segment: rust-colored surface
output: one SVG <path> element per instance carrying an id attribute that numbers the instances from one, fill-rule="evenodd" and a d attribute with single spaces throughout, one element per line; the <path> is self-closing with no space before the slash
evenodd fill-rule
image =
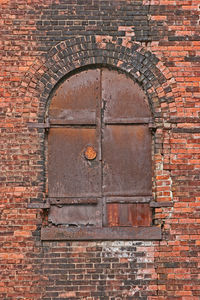
<path id="1" fill-rule="evenodd" d="M 111 71 L 107 69 L 103 69 L 102 74 L 102 99 L 104 103 L 105 108 L 104 117 L 105 122 L 114 121 L 121 123 L 121 120 L 128 120 L 141 117 L 152 117 L 148 106 L 148 102 L 147 98 L 142 90 L 139 85 L 134 83 L 132 79 L 123 74 L 116 71 Z"/>
<path id="2" fill-rule="evenodd" d="M 53 128 L 49 129 L 48 144 L 49 157 L 48 162 L 49 197 L 82 197 L 101 196 L 101 166 L 99 160 L 91 161 L 85 159 L 84 151 L 86 145 L 91 144 L 97 148 L 97 143 L 96 130 L 91 128 L 83 128 Z"/>
<path id="3" fill-rule="evenodd" d="M 106 205 L 107 219 L 107 225 L 111 227 L 114 226 L 119 226 L 119 214 L 120 208 L 118 203 L 113 203 L 115 204 L 108 204 Z"/>
<path id="4" fill-rule="evenodd" d="M 127 204 L 116 203 L 110 204 L 111 203 L 107 204 L 107 225 L 111 227 L 116 226 L 150 226 L 151 224 L 151 210 L 148 204 L 141 203 Z"/>
<path id="5" fill-rule="evenodd" d="M 82 122 L 82 124 L 87 123 L 94 123 L 96 118 L 96 109 L 100 94 L 100 69 L 96 69 L 94 70 L 89 70 L 83 71 L 65 80 L 58 88 L 54 94 L 51 101 L 49 109 L 49 118 L 55 120 L 67 120 L 72 123 L 78 123 Z"/>
<path id="6" fill-rule="evenodd" d="M 134 226 L 150 226 L 151 224 L 152 212 L 150 206 L 149 208 L 149 204 L 139 203 L 135 204 L 134 205 L 134 206 L 129 205 L 129 219 L 133 227 Z"/>
<path id="7" fill-rule="evenodd" d="M 85 154 L 85 156 L 88 160 L 92 160 L 96 158 L 97 154 L 97 153 L 94 148 L 94 147 L 91 146 L 87 146 L 87 147 L 84 154 Z"/>
<path id="8" fill-rule="evenodd" d="M 151 135 L 147 126 L 143 125 L 106 125 L 104 131 L 102 147 L 103 145 L 103 191 L 104 195 L 128 196 L 137 195 L 151 195 L 152 191 L 151 159 Z"/>
<path id="9" fill-rule="evenodd" d="M 49 202 L 51 206 L 49 214 L 49 221 L 56 225 L 78 226 L 90 228 L 95 227 L 102 227 L 102 218 L 104 226 L 115 227 L 151 226 L 151 211 L 149 204 L 152 193 L 151 136 L 148 124 L 152 122 L 151 115 L 146 96 L 139 86 L 123 74 L 103 68 L 101 69 L 83 71 L 69 78 L 59 86 L 52 98 L 49 111 L 50 130 L 48 136 L 48 180 Z M 103 238 L 110 238 L 111 230 L 103 232 Z M 123 236 L 128 239 L 131 235 L 128 230 Z M 75 231 L 76 240 L 81 231 Z M 90 238 L 96 233 L 91 231 Z M 88 236 L 84 231 L 84 239 Z"/>

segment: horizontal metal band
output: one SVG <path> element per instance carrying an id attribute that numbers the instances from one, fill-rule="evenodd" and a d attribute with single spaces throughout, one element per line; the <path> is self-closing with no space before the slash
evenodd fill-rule
<path id="1" fill-rule="evenodd" d="M 29 208 L 36 209 L 34 208 L 43 209 L 50 208 L 50 205 L 69 205 L 94 204 L 98 204 L 101 200 L 102 202 L 104 198 L 106 203 L 150 203 L 150 207 L 162 207 L 173 206 L 173 203 L 169 202 L 158 202 L 152 201 L 154 197 L 150 196 L 129 196 L 125 197 L 121 196 L 110 196 L 110 197 L 84 197 L 86 198 L 80 197 L 51 197 L 47 198 L 47 201 L 43 203 L 30 203 L 26 206 Z"/>
<path id="2" fill-rule="evenodd" d="M 116 124 L 146 124 L 153 123 L 153 122 L 152 118 L 144 117 L 145 118 L 141 117 L 137 117 L 139 118 L 106 118 L 104 122 L 106 123 L 104 124 L 111 124 L 109 125 Z"/>
<path id="3" fill-rule="evenodd" d="M 45 129 L 50 127 L 50 124 L 48 123 L 42 123 L 30 122 L 28 123 L 27 124 L 28 128 L 38 128 Z"/>
<path id="4" fill-rule="evenodd" d="M 32 209 L 46 209 L 50 208 L 50 203 L 46 202 L 44 203 L 28 203 L 27 208 Z"/>
<path id="5" fill-rule="evenodd" d="M 73 228 L 67 227 L 63 228 L 53 227 L 43 227 L 41 230 L 41 239 L 44 240 L 53 240 L 51 241 L 58 240 L 161 240 L 162 237 L 161 232 L 161 228 L 157 226 L 150 226 L 148 227 L 102 227 L 104 228 L 96 227 L 79 227 Z"/>
<path id="6" fill-rule="evenodd" d="M 95 119 L 93 120 L 77 119 L 75 120 L 71 119 L 73 120 L 67 119 L 62 120 L 60 119 L 54 119 L 50 120 L 50 128 L 53 125 L 82 125 L 80 126 L 84 125 L 87 126 L 85 125 L 90 125 L 91 127 L 91 125 L 95 126 L 96 125 L 96 121 Z"/>
<path id="7" fill-rule="evenodd" d="M 170 202 L 157 202 L 154 201 L 150 202 L 150 207 L 154 208 L 167 207 L 173 207 L 173 203 L 169 201 Z"/>
<path id="8" fill-rule="evenodd" d="M 74 122 L 61 121 L 57 121 L 53 123 L 34 123 L 36 122 L 30 123 L 32 122 L 27 123 L 28 128 L 33 128 L 46 129 L 60 127 L 73 127 L 77 126 L 78 127 L 82 127 L 80 128 L 87 126 L 91 127 L 95 127 L 96 125 L 97 124 L 88 122 L 84 123 Z"/>
<path id="9" fill-rule="evenodd" d="M 112 196 L 114 197 L 105 197 L 105 201 L 108 203 L 148 203 L 153 200 L 153 197 L 151 196 L 137 196 L 133 197 L 129 196 L 127 197 L 119 196 L 121 197 L 115 196 L 117 197 Z"/>
<path id="10" fill-rule="evenodd" d="M 87 120 L 81 119 L 77 120 L 63 119 L 65 120 L 57 119 L 53 119 L 49 122 L 39 123 L 35 122 L 31 122 L 27 123 L 28 128 L 36 128 L 47 129 L 51 127 L 70 126 L 96 126 L 96 121 L 94 120 Z M 148 124 L 150 128 L 156 129 L 155 128 L 157 127 L 155 125 L 150 118 L 133 118 L 129 119 L 114 119 L 106 120 L 105 123 L 107 125 L 123 125 L 121 124 L 128 125 L 143 125 Z"/>
<path id="11" fill-rule="evenodd" d="M 60 204 L 68 205 L 75 204 L 97 204 L 100 199 L 101 198 L 92 198 L 94 197 L 90 198 L 77 198 L 69 197 L 71 198 L 66 197 L 58 198 L 60 197 L 56 197 L 54 198 L 48 198 L 48 200 L 50 203 L 51 204 L 59 205 Z"/>
<path id="12" fill-rule="evenodd" d="M 130 191 L 127 193 L 126 194 L 122 192 L 117 194 L 118 195 L 113 195 L 113 192 L 104 192 L 102 196 L 103 197 L 108 198 L 106 199 L 113 198 L 111 199 L 117 198 L 121 199 L 123 198 L 127 198 L 128 200 L 129 196 L 131 198 L 141 198 L 152 197 L 152 194 L 150 190 L 142 190 L 141 192 L 141 189 L 135 190 L 137 189 Z"/>

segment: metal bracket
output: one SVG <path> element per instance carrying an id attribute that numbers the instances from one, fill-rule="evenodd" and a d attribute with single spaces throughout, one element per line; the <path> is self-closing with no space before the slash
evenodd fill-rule
<path id="1" fill-rule="evenodd" d="M 50 128 L 50 124 L 48 118 L 47 121 L 43 123 L 29 122 L 27 124 L 28 128 L 37 128 L 44 129 L 48 129 Z"/>
<path id="2" fill-rule="evenodd" d="M 173 203 L 171 202 L 157 202 L 153 201 L 151 202 L 150 203 L 150 207 L 154 208 L 169 207 L 173 207 Z"/>
<path id="3" fill-rule="evenodd" d="M 50 208 L 50 204 L 48 198 L 47 201 L 42 203 L 28 203 L 27 208 L 30 209 L 48 209 Z"/>

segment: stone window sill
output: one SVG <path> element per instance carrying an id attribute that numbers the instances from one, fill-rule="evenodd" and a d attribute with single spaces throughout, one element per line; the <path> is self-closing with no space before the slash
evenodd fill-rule
<path id="1" fill-rule="evenodd" d="M 143 227 L 145 226 L 137 227 L 101 227 L 103 228 L 97 227 L 84 227 L 86 228 L 80 227 L 63 227 L 65 226 L 59 227 L 54 226 L 50 227 L 43 227 L 41 230 L 41 240 L 77 240 L 75 241 L 82 240 L 162 240 L 161 228 L 158 226 L 153 226 Z"/>

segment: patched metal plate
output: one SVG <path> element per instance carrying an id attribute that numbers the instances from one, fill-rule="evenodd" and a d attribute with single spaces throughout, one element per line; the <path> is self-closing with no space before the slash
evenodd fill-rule
<path id="1" fill-rule="evenodd" d="M 73 226 L 79 225 L 80 227 L 81 225 L 88 226 L 102 226 L 102 212 L 101 203 L 100 201 L 98 205 L 75 205 L 60 206 L 62 207 L 52 205 L 49 214 L 49 221 L 56 225 L 63 224 L 67 224 Z"/>
<path id="2" fill-rule="evenodd" d="M 82 197 L 101 196 L 101 166 L 98 157 L 98 146 L 96 130 L 95 128 L 86 128 L 82 127 L 80 128 L 51 128 L 48 137 L 48 153 L 49 151 L 48 165 L 49 197 Z M 92 160 L 86 159 L 85 152 L 88 146 L 92 146 L 97 152 L 96 157 Z"/>
<path id="3" fill-rule="evenodd" d="M 151 135 L 147 126 L 143 125 L 107 125 L 104 130 L 103 137 L 103 193 L 107 196 L 133 196 L 151 195 L 152 191 L 152 177 L 151 154 Z"/>
<path id="4" fill-rule="evenodd" d="M 103 99 L 105 109 L 104 114 L 104 119 L 105 123 L 113 122 L 120 123 L 127 121 L 131 122 L 131 118 L 134 121 L 135 118 L 150 118 L 151 115 L 148 104 L 148 100 L 143 91 L 132 79 L 123 74 L 113 70 L 103 69 L 102 72 L 102 101 Z"/>
<path id="5" fill-rule="evenodd" d="M 142 203 L 128 204 L 114 203 L 110 203 L 106 205 L 107 215 L 107 226 L 111 227 L 116 226 L 150 226 L 151 224 L 151 210 L 149 206 L 149 204 Z"/>
<path id="6" fill-rule="evenodd" d="M 49 111 L 49 118 L 55 122 L 55 120 L 63 121 L 63 120 L 67 121 L 71 124 L 94 124 L 96 121 L 96 111 L 99 100 L 100 92 L 100 69 L 95 69 L 93 70 L 86 70 L 79 73 L 65 80 L 58 88 L 54 94 L 51 101 Z"/>

